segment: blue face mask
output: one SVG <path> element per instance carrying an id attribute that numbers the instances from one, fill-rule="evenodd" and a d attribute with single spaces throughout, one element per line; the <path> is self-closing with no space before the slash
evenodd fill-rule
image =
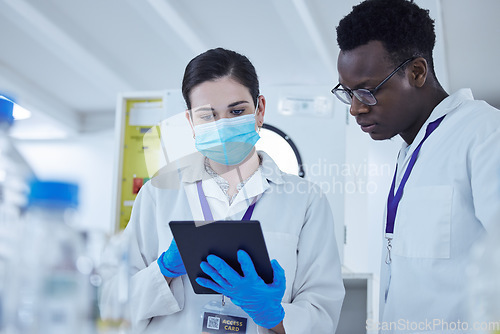
<path id="1" fill-rule="evenodd" d="M 194 126 L 195 138 L 195 145 L 198 151 L 208 158 L 221 164 L 228 165 L 235 165 L 241 163 L 251 152 L 255 144 L 260 138 L 259 134 L 255 131 L 255 114 L 251 114 L 232 118 L 223 118 L 213 122 Z"/>

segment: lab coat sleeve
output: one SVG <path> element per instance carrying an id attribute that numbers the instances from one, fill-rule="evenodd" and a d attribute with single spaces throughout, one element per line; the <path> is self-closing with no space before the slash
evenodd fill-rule
<path id="1" fill-rule="evenodd" d="M 312 194 L 300 235 L 298 244 L 297 261 L 297 268 L 292 289 L 292 303 L 282 303 L 286 314 L 283 323 L 287 334 L 301 333 L 330 334 L 335 332 L 338 322 L 345 292 L 341 274 L 341 267 L 334 230 L 334 224 L 331 210 L 326 196 L 315 188 L 316 192 Z"/>
<path id="2" fill-rule="evenodd" d="M 123 274 L 120 267 L 126 257 L 124 253 L 128 253 L 130 277 L 129 296 L 128 306 L 130 319 L 133 327 L 139 332 L 146 327 L 153 317 L 166 316 L 181 311 L 184 303 L 184 290 L 182 280 L 174 277 L 169 287 L 156 262 L 158 255 L 158 240 L 156 227 L 155 202 L 144 186 L 136 198 L 129 223 L 123 233 L 118 235 L 111 241 L 103 254 L 100 269 L 100 273 L 103 278 L 103 287 L 100 297 L 101 317 L 112 317 L 115 312 L 114 308 L 119 304 L 119 296 Z"/>
<path id="3" fill-rule="evenodd" d="M 481 138 L 481 141 L 471 150 L 470 159 L 470 180 L 476 217 L 481 221 L 486 231 L 491 232 L 492 228 L 498 229 L 500 222 L 500 151 L 497 146 L 500 141 L 500 130 L 498 128 L 485 138 Z"/>

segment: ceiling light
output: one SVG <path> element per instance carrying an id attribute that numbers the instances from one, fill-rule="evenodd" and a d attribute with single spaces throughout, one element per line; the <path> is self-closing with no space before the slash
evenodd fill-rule
<path id="1" fill-rule="evenodd" d="M 16 120 L 20 120 L 27 119 L 31 117 L 31 112 L 28 110 L 22 107 L 17 104 L 14 104 L 13 115 L 14 119 Z"/>
<path id="2" fill-rule="evenodd" d="M 15 99 L 3 93 L 0 93 L 0 98 L 7 100 L 8 100 L 13 103 L 13 114 L 14 120 L 20 120 L 27 119 L 31 117 L 31 112 L 25 108 L 17 104 Z"/>

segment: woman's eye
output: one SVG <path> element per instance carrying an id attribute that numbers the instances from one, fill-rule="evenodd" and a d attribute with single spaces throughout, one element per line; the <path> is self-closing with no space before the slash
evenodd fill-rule
<path id="1" fill-rule="evenodd" d="M 212 114 L 203 114 L 205 115 L 201 115 L 200 118 L 205 121 L 209 121 L 209 120 L 213 119 L 214 115 Z"/>
<path id="2" fill-rule="evenodd" d="M 244 109 L 238 109 L 236 110 L 232 110 L 231 113 L 235 115 L 240 115 L 246 110 Z"/>

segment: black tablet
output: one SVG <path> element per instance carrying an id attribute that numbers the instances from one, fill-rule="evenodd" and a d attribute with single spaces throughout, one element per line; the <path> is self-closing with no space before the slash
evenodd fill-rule
<path id="1" fill-rule="evenodd" d="M 259 221 L 217 221 L 209 223 L 197 221 L 171 221 L 169 225 L 177 245 L 188 276 L 194 291 L 197 294 L 217 294 L 217 292 L 199 285 L 195 280 L 198 277 L 211 278 L 201 270 L 200 265 L 201 261 L 206 261 L 207 256 L 211 254 L 218 256 L 224 260 L 235 270 L 241 275 L 243 275 L 237 258 L 237 251 L 241 249 L 247 252 L 251 258 L 258 274 L 267 284 L 272 283 L 273 279 L 273 271 L 268 254 Z"/>

